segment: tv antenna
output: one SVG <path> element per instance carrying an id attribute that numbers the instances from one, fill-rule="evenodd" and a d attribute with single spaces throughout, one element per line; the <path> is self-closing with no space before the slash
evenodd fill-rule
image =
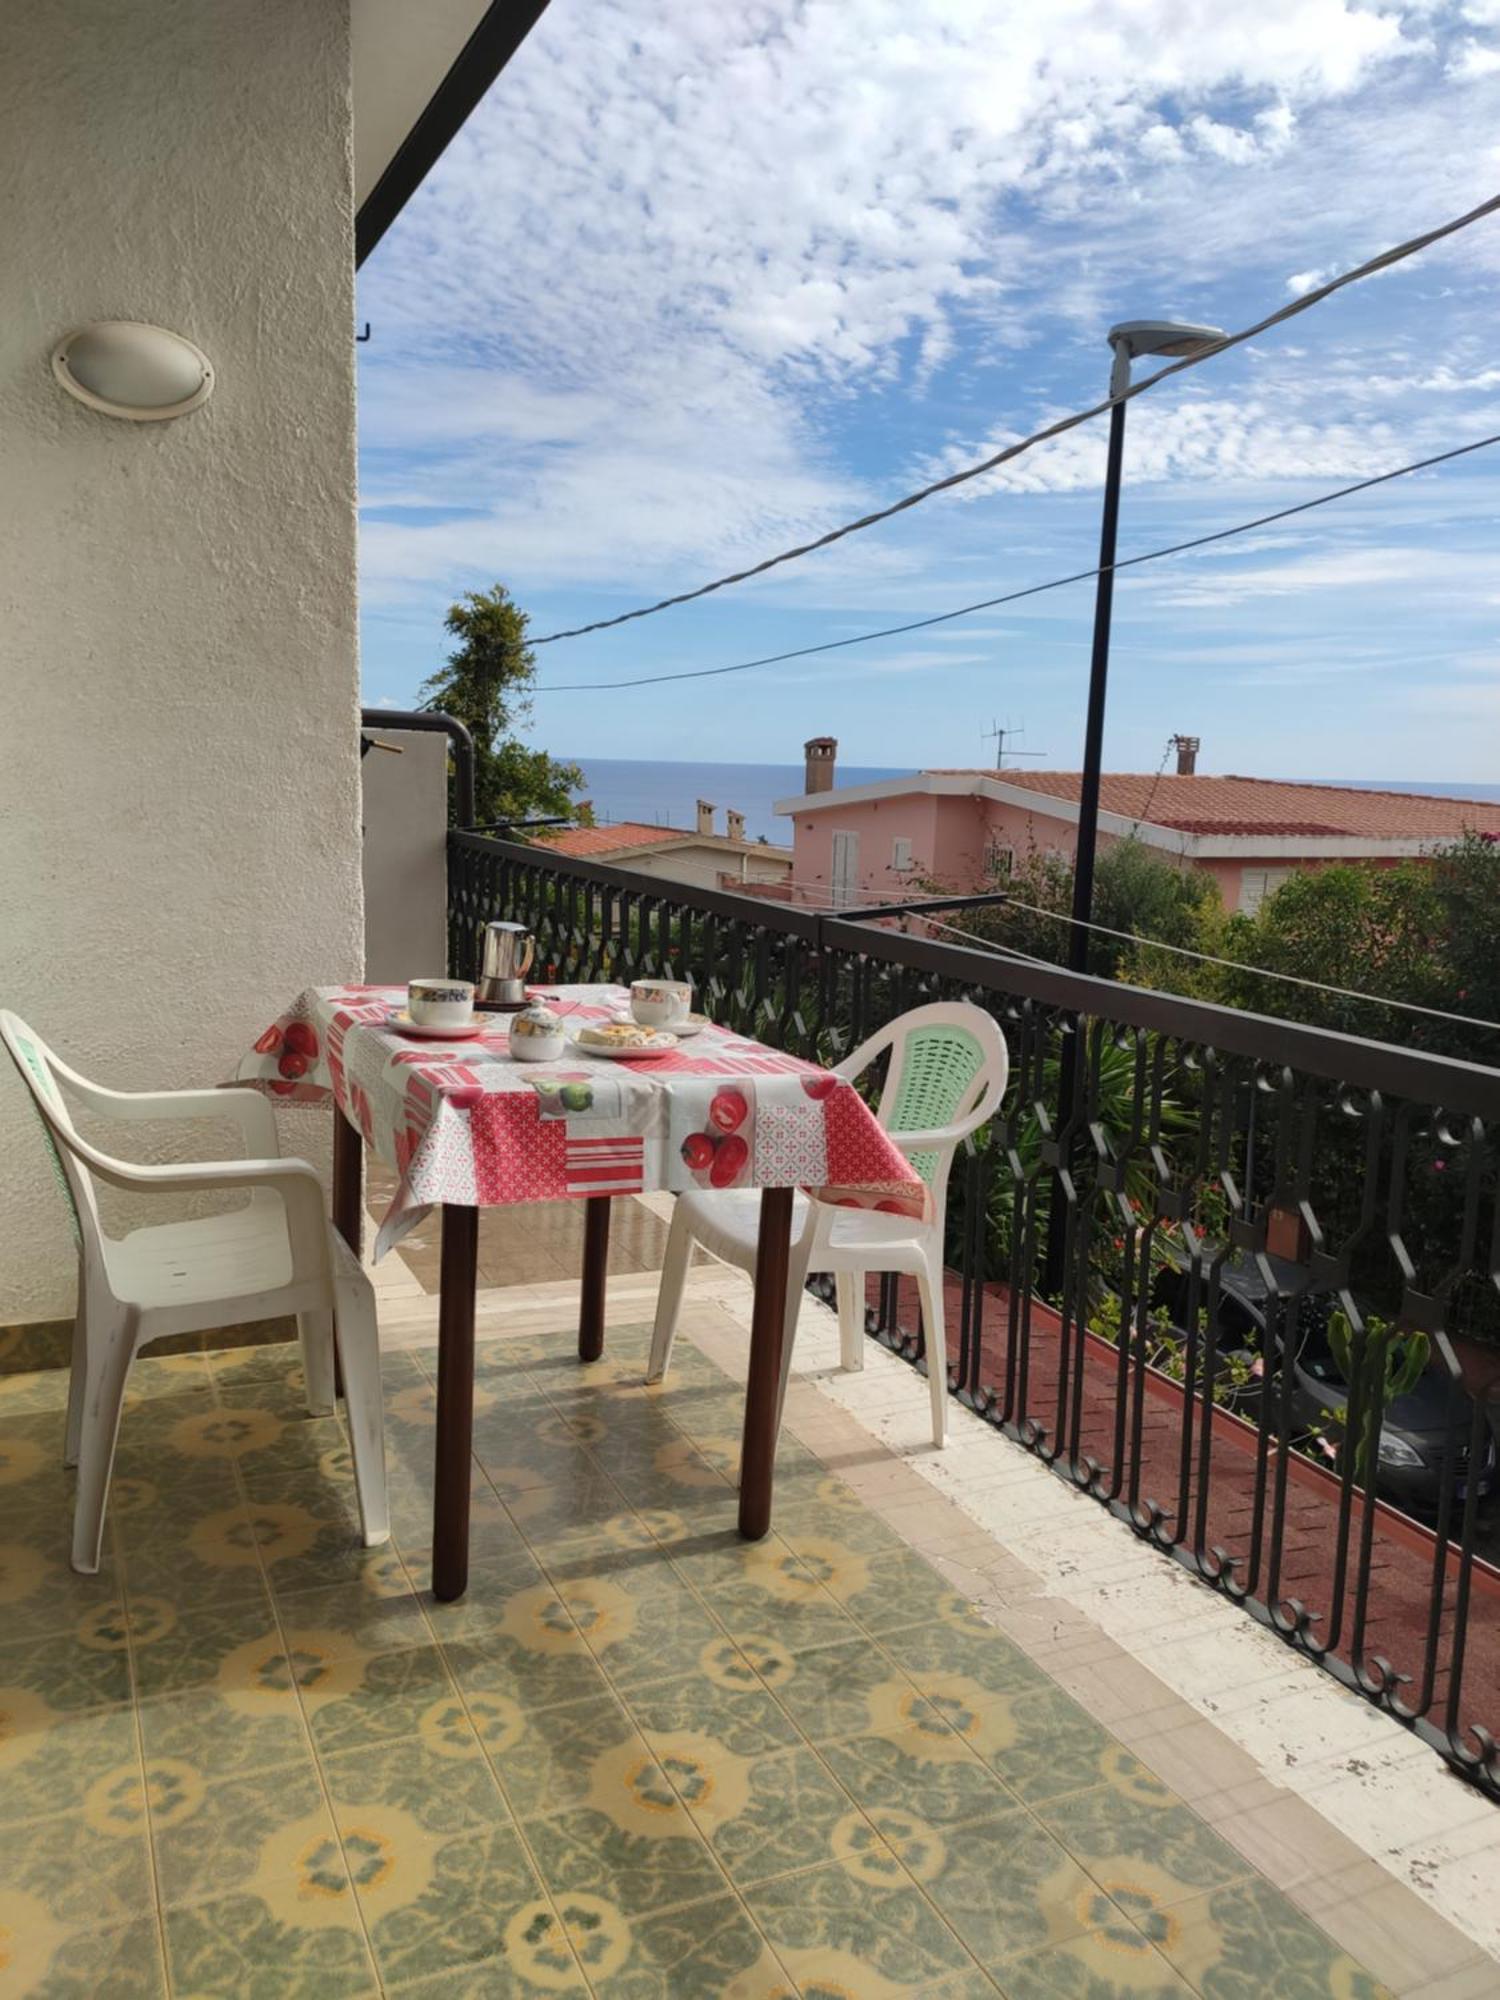
<path id="1" fill-rule="evenodd" d="M 995 741 L 996 746 L 994 764 L 996 771 L 1005 768 L 1006 745 L 1008 740 L 1021 738 L 1025 733 L 1024 726 L 1018 727 L 1007 722 L 1003 725 L 993 722 L 987 730 L 981 730 L 981 742 Z M 1048 753 L 1043 752 L 1014 750 L 1009 753 L 1012 760 L 1023 757 L 1045 757 Z"/>

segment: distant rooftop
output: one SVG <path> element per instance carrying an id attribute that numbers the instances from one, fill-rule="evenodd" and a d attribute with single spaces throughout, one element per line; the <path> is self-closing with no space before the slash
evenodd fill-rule
<path id="1" fill-rule="evenodd" d="M 1190 833 L 1345 836 L 1379 839 L 1456 839 L 1466 829 L 1500 833 L 1500 804 L 1430 795 L 1226 775 L 1104 774 L 1101 781 L 1102 811 Z M 962 769 L 925 771 L 923 776 L 983 778 L 1048 797 L 1077 802 L 1082 781 L 1079 772 Z"/>
<path id="2" fill-rule="evenodd" d="M 762 854 L 790 853 L 786 850 L 768 846 L 760 841 L 658 824 L 624 821 L 612 825 L 536 831 L 530 836 L 564 854 L 579 858 L 600 858 L 616 853 L 636 853 L 649 848 L 663 849 L 684 844 L 712 847 L 736 853 L 752 850 Z"/>

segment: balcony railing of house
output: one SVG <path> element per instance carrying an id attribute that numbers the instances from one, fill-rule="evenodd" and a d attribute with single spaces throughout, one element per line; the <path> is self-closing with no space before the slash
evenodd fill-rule
<path id="1" fill-rule="evenodd" d="M 958 1398 L 1161 1551 L 1432 1744 L 1471 1782 L 1500 1797 L 1500 1569 L 1491 1564 L 1500 1536 L 1481 1500 L 1497 1478 L 1484 1363 L 1500 1376 L 1500 1207 L 1497 1184 L 1500 1071 L 1015 960 L 868 921 L 680 885 L 476 834 L 450 834 L 449 920 L 452 969 L 472 976 L 483 922 L 498 916 L 529 924 L 548 980 L 581 982 L 668 973 L 690 977 L 713 1017 L 807 1058 L 834 1062 L 890 1017 L 931 998 L 968 998 L 992 1011 L 1006 1032 L 1013 1066 L 1003 1113 L 960 1162 L 949 1197 L 950 1388 Z M 871 1289 L 868 1330 L 920 1367 L 926 1363 L 916 1301 L 889 1279 Z"/>

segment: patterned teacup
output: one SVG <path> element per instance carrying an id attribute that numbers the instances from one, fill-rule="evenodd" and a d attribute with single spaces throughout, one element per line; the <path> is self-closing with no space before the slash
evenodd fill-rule
<path id="1" fill-rule="evenodd" d="M 630 987 L 630 1012 L 636 1022 L 644 1027 L 667 1028 L 686 1019 L 691 1009 L 693 990 L 691 982 L 660 979 L 637 979 Z"/>
<path id="2" fill-rule="evenodd" d="M 472 1024 L 475 987 L 472 983 L 444 978 L 411 980 L 408 986 L 408 1012 L 413 1024 L 435 1028 L 461 1028 Z"/>

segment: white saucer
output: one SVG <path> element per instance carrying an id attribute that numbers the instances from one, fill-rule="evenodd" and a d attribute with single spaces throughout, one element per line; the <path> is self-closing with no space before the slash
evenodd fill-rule
<path id="1" fill-rule="evenodd" d="M 676 1047 L 676 1037 L 668 1031 L 652 1031 L 660 1038 L 649 1046 L 611 1048 L 586 1044 L 575 1038 L 570 1043 L 571 1049 L 582 1058 L 601 1058 L 607 1060 L 640 1060 L 660 1057 Z"/>
<path id="2" fill-rule="evenodd" d="M 390 1030 L 416 1039 L 439 1041 L 471 1040 L 483 1033 L 483 1023 L 477 1020 L 458 1027 L 448 1027 L 417 1023 L 406 1012 L 394 1012 L 387 1016 L 385 1026 Z"/>
<path id="3" fill-rule="evenodd" d="M 670 1023 L 651 1032 L 669 1035 L 680 1040 L 697 1034 L 710 1024 L 708 1016 L 700 1015 L 688 1015 L 683 1021 Z M 616 1023 L 623 1025 L 640 1026 L 628 1012 L 620 1012 L 610 1018 Z"/>

